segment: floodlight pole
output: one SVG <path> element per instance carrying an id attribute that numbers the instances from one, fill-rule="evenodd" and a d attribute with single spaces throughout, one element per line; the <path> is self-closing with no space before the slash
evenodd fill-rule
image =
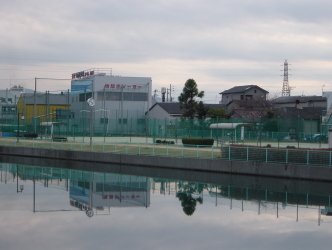
<path id="1" fill-rule="evenodd" d="M 35 84 L 34 99 L 34 133 L 38 133 L 36 131 L 36 118 L 37 114 L 36 109 L 36 98 L 37 92 L 36 94 L 37 88 L 37 78 L 35 78 Z"/>
<path id="2" fill-rule="evenodd" d="M 90 106 L 90 147 L 92 147 L 92 141 L 93 127 L 93 106 Z"/>

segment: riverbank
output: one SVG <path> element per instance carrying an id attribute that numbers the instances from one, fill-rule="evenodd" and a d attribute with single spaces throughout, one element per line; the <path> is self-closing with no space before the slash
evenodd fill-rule
<path id="1" fill-rule="evenodd" d="M 128 154 L 105 152 L 85 151 L 61 149 L 39 148 L 31 147 L 9 146 L 0 146 L 0 155 L 9 156 L 18 156 L 51 159 L 78 161 L 91 163 L 91 171 L 94 170 L 93 163 L 105 163 L 136 166 L 143 166 L 153 168 L 168 169 L 189 170 L 218 173 L 239 174 L 247 175 L 297 179 L 307 180 L 332 181 L 332 167 L 327 166 L 290 164 L 252 161 L 247 161 L 203 158 L 181 157 L 162 156 L 154 155 Z"/>

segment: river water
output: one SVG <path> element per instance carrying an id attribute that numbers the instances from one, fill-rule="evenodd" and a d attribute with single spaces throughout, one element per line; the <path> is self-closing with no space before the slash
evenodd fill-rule
<path id="1" fill-rule="evenodd" d="M 148 169 L 126 166 L 107 166 L 79 163 L 50 161 L 31 164 L 31 159 L 12 158 L 0 164 L 0 201 L 1 220 L 0 249 L 313 249 L 331 247 L 330 238 L 332 231 L 331 188 L 331 184 L 323 183 L 204 173 Z"/>

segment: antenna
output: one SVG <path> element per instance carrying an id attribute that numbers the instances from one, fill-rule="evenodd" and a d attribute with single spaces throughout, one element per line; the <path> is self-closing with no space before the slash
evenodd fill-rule
<path id="1" fill-rule="evenodd" d="M 289 73 L 288 75 L 288 63 L 286 58 L 284 64 L 283 84 L 282 92 L 282 96 L 291 96 L 291 90 L 295 88 L 296 87 L 291 87 L 289 86 L 288 77 Z"/>

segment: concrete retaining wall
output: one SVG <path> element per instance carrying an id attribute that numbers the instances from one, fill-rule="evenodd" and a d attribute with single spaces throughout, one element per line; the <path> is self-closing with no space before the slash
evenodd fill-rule
<path id="1" fill-rule="evenodd" d="M 5 146 L 0 146 L 0 155 L 34 157 L 49 159 L 53 159 L 79 161 L 97 163 L 106 163 L 132 165 L 168 169 L 192 170 L 210 172 L 251 175 L 299 179 L 328 181 L 332 181 L 332 168 L 324 166 L 313 166 L 289 164 L 270 163 L 247 161 L 232 161 L 216 159 L 188 158 L 157 156 L 119 154 L 98 152 L 84 151 L 64 150 L 37 148 Z"/>

